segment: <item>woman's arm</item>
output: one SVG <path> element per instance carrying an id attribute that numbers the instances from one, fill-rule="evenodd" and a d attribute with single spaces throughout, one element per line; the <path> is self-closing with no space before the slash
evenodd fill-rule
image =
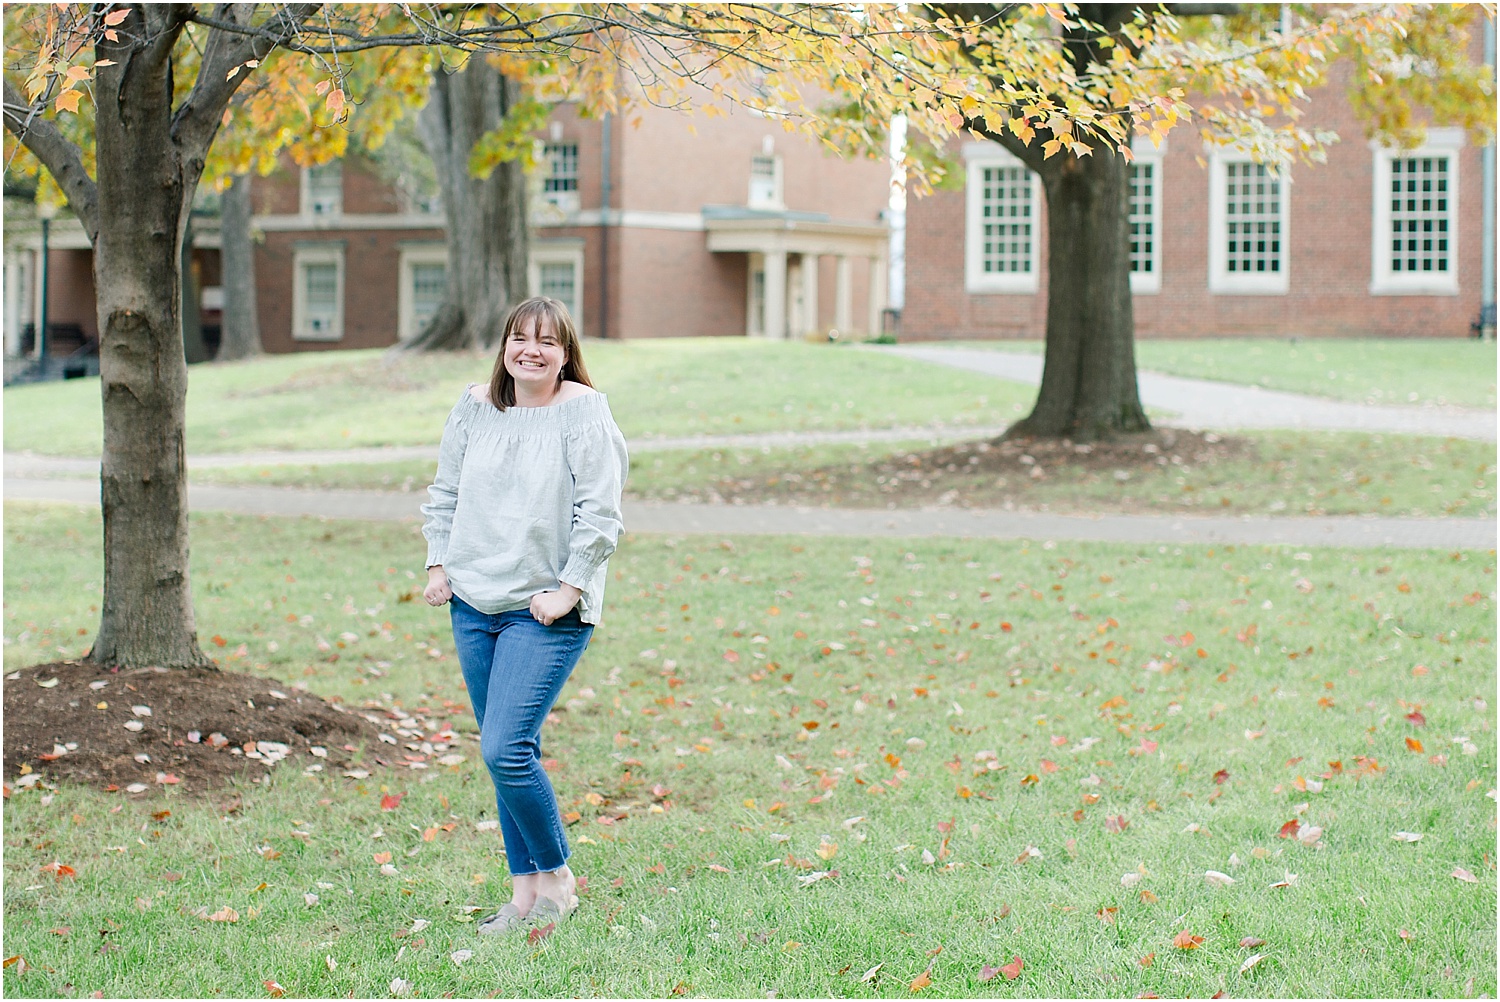
<path id="1" fill-rule="evenodd" d="M 583 591 L 614 551 L 623 528 L 621 498 L 629 461 L 624 439 L 611 418 L 602 422 L 592 423 L 574 432 L 567 440 L 567 459 L 574 486 L 573 519 L 569 539 L 569 558 L 559 577 L 561 582 Z"/>
<path id="2" fill-rule="evenodd" d="M 462 399 L 450 414 L 444 428 L 440 448 L 438 465 L 433 484 L 428 489 L 430 500 L 420 508 L 425 518 L 423 533 L 429 544 L 426 562 L 427 567 L 440 569 L 445 561 L 457 502 L 460 476 L 467 445 L 468 429 L 460 414 L 466 405 Z"/>

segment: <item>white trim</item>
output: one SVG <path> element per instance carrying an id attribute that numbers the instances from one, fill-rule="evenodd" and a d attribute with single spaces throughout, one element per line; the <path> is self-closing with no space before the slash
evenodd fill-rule
<path id="1" fill-rule="evenodd" d="M 399 250 L 398 289 L 398 340 L 404 342 L 421 333 L 416 327 L 415 310 L 414 266 L 421 264 L 447 264 L 447 251 L 444 243 L 418 244 L 401 245 Z"/>
<path id="2" fill-rule="evenodd" d="M 1248 154 L 1231 149 L 1216 150 L 1209 155 L 1209 291 L 1216 294 L 1285 295 L 1289 290 L 1290 254 L 1289 214 L 1291 181 L 1288 169 L 1282 168 L 1278 174 L 1279 270 L 1275 273 L 1246 274 L 1228 271 L 1227 234 L 1227 164 L 1232 163 L 1254 163 Z"/>
<path id="3" fill-rule="evenodd" d="M 1150 165 L 1152 169 L 1152 188 L 1150 217 L 1152 250 L 1151 256 L 1152 270 L 1148 272 L 1131 272 L 1129 276 L 1131 293 L 1138 295 L 1153 295 L 1159 293 L 1161 286 L 1163 229 L 1162 222 L 1164 155 L 1165 141 L 1160 152 L 1145 143 L 1133 150 L 1134 158 L 1132 169 L 1137 165 Z"/>
<path id="4" fill-rule="evenodd" d="M 292 338 L 297 341 L 331 342 L 341 340 L 344 332 L 345 296 L 345 249 L 342 242 L 329 242 L 321 245 L 307 245 L 294 248 L 293 265 L 293 311 Z M 306 313 L 304 267 L 312 264 L 334 264 L 336 268 L 336 309 L 332 323 L 327 331 L 310 331 Z"/>
<path id="5" fill-rule="evenodd" d="M 1440 295 L 1453 296 L 1459 294 L 1458 257 L 1459 215 L 1458 210 L 1460 155 L 1465 139 L 1463 129 L 1429 129 L 1426 141 L 1414 150 L 1396 150 L 1371 142 L 1373 161 L 1371 275 L 1369 294 L 1378 296 L 1401 295 Z M 1439 156 L 1447 158 L 1448 273 L 1397 273 L 1391 269 L 1391 197 L 1392 161 L 1397 158 Z"/>
<path id="6" fill-rule="evenodd" d="M 1039 286 L 1042 193 L 1038 176 L 1025 168 L 1021 161 L 998 144 L 990 143 L 982 144 L 965 144 L 963 151 L 966 171 L 965 252 L 965 291 L 970 294 L 1035 294 Z M 983 270 L 984 237 L 983 228 L 983 171 L 987 169 L 1017 167 L 1027 171 L 1030 211 L 1029 221 L 1030 233 L 1029 271 L 1003 274 L 987 273 Z"/>
<path id="7" fill-rule="evenodd" d="M 316 232 L 333 230 L 421 229 L 442 231 L 446 225 L 444 213 L 376 213 L 310 217 L 297 214 L 271 214 L 253 217 L 253 227 L 263 232 Z"/>
<path id="8" fill-rule="evenodd" d="M 785 209 L 784 190 L 784 168 L 782 156 L 771 151 L 766 151 L 752 155 L 752 170 L 748 177 L 746 207 L 774 210 Z M 759 159 L 769 159 L 772 164 L 772 173 L 770 181 L 770 191 L 766 197 L 757 197 L 756 176 L 753 171 L 754 162 Z"/>
<path id="9" fill-rule="evenodd" d="M 541 295 L 540 271 L 543 264 L 565 263 L 572 265 L 574 278 L 574 302 L 568 305 L 576 330 L 582 333 L 584 321 L 584 251 L 581 242 L 571 242 L 557 246 L 533 246 L 528 257 L 528 283 L 531 295 Z"/>

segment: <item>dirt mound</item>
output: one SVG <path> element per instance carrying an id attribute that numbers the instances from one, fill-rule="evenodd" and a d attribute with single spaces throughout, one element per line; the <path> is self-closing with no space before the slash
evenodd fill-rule
<path id="1" fill-rule="evenodd" d="M 214 670 L 149 668 L 119 671 L 78 660 L 34 666 L 5 675 L 3 686 L 5 794 L 44 781 L 66 780 L 135 793 L 168 785 L 199 794 L 228 784 L 234 778 L 258 782 L 274 769 L 337 773 L 361 768 L 365 758 L 377 758 L 381 744 L 397 741 L 364 714 L 348 711 L 272 679 Z"/>

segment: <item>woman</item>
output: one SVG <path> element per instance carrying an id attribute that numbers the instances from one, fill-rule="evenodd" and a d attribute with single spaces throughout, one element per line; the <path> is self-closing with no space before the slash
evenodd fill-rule
<path id="1" fill-rule="evenodd" d="M 482 935 L 563 919 L 577 906 L 575 878 L 565 863 L 570 852 L 553 789 L 541 763 L 540 728 L 600 619 L 609 558 L 621 533 L 620 495 L 628 467 L 628 452 L 603 395 L 591 387 L 572 320 L 559 301 L 539 296 L 518 304 L 507 317 L 501 348 L 488 385 L 471 384 L 452 411 L 445 426 L 423 532 L 429 543 L 426 600 L 434 607 L 450 601 L 456 651 L 480 729 L 482 757 L 493 779 L 508 865 L 513 878 L 513 900 L 477 926 Z"/>

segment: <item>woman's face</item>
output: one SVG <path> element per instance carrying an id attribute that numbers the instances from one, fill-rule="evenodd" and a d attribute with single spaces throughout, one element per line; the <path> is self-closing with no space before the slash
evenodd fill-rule
<path id="1" fill-rule="evenodd" d="M 545 390 L 555 386 L 560 381 L 563 368 L 567 360 L 565 351 L 549 320 L 544 317 L 531 317 L 521 322 L 512 332 L 503 349 L 505 369 L 518 384 L 532 390 Z"/>

